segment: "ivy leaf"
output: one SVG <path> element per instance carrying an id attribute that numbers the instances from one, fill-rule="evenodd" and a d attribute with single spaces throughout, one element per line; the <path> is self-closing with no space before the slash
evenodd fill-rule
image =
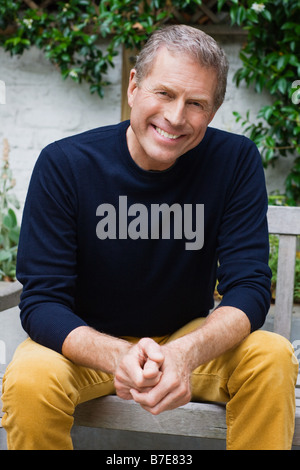
<path id="1" fill-rule="evenodd" d="M 261 14 L 267 21 L 271 22 L 273 18 L 271 12 L 269 10 L 265 9 L 261 12 Z"/>
<path id="2" fill-rule="evenodd" d="M 271 136 L 267 136 L 266 139 L 266 143 L 267 147 L 272 148 L 276 147 L 275 146 L 275 141 L 273 137 Z"/>
<path id="3" fill-rule="evenodd" d="M 258 117 L 263 117 L 268 122 L 273 113 L 273 106 L 266 106 L 262 108 L 258 114 Z"/>
<path id="4" fill-rule="evenodd" d="M 264 88 L 266 82 L 266 78 L 265 76 L 261 74 L 258 78 L 255 85 L 255 90 L 259 93 L 261 93 Z"/>
<path id="5" fill-rule="evenodd" d="M 288 83 L 286 79 L 284 78 L 280 78 L 277 83 L 278 89 L 282 94 L 285 94 L 287 89 Z"/>
<path id="6" fill-rule="evenodd" d="M 287 55 L 280 56 L 277 62 L 277 64 L 276 66 L 278 71 L 282 71 L 286 66 L 289 62 L 290 60 L 290 56 L 289 54 Z"/>
<path id="7" fill-rule="evenodd" d="M 0 250 L 0 262 L 6 261 L 10 260 L 12 256 L 10 251 L 5 250 L 1 249 L 3 250 Z"/>

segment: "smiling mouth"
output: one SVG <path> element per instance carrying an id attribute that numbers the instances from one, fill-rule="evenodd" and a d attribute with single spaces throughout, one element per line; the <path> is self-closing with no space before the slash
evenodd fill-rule
<path id="1" fill-rule="evenodd" d="M 180 136 L 181 135 L 177 135 L 171 134 L 167 132 L 156 126 L 155 129 L 158 133 L 164 137 L 166 137 L 170 139 L 175 140 L 179 138 Z"/>

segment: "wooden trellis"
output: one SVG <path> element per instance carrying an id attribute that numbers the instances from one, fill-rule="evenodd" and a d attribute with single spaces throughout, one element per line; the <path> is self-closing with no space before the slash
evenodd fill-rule
<path id="1" fill-rule="evenodd" d="M 219 24 L 227 22 L 229 16 L 228 13 L 218 12 L 217 4 L 217 0 L 204 0 L 201 5 L 198 6 L 196 12 L 190 15 L 184 12 L 179 11 L 174 8 L 172 10 L 174 16 L 179 23 L 185 23 L 187 22 L 192 25 L 215 24 Z"/>

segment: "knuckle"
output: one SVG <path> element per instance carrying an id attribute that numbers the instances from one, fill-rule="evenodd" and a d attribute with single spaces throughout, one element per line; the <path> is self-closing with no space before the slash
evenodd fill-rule
<path id="1" fill-rule="evenodd" d="M 152 408 L 154 409 L 150 409 L 149 411 L 152 415 L 156 416 L 160 414 L 160 410 L 156 408 Z"/>
<path id="2" fill-rule="evenodd" d="M 154 409 L 156 405 L 157 404 L 155 399 L 150 397 L 147 400 L 147 405 L 150 409 Z"/>
<path id="3" fill-rule="evenodd" d="M 115 373 L 115 380 L 121 381 L 123 377 L 123 374 L 120 368 L 118 368 Z"/>
<path id="4" fill-rule="evenodd" d="M 171 384 L 171 388 L 174 389 L 181 390 L 182 388 L 182 384 L 183 386 L 181 379 L 176 376 L 175 376 L 170 383 Z"/>
<path id="5" fill-rule="evenodd" d="M 121 384 L 121 383 L 117 377 L 115 377 L 114 380 L 114 384 L 115 388 L 119 388 Z"/>
<path id="6" fill-rule="evenodd" d="M 134 381 L 134 383 L 136 387 L 136 388 L 141 389 L 142 389 L 145 384 L 144 385 L 144 381 L 143 377 L 136 377 Z"/>

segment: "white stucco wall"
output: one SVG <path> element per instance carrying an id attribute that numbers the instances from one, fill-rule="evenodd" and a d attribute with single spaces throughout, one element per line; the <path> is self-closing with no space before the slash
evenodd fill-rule
<path id="1" fill-rule="evenodd" d="M 22 205 L 25 198 L 33 166 L 42 148 L 52 141 L 99 126 L 116 122 L 120 119 L 121 75 L 121 57 L 117 56 L 116 67 L 110 71 L 109 78 L 112 83 L 107 90 L 105 98 L 101 100 L 98 96 L 90 94 L 88 86 L 75 84 L 71 79 L 63 81 L 59 72 L 45 58 L 41 51 L 35 48 L 27 51 L 20 57 L 12 57 L 0 48 L 0 79 L 6 83 L 6 104 L 0 105 L 0 147 L 1 151 L 3 138 L 7 138 L 10 146 L 10 164 L 17 182 L 15 191 Z"/>
<path id="2" fill-rule="evenodd" d="M 3 138 L 7 138 L 10 146 L 10 160 L 16 182 L 15 193 L 23 206 L 33 166 L 42 148 L 54 140 L 95 127 L 114 123 L 120 121 L 121 105 L 121 55 L 117 56 L 115 68 L 110 70 L 109 79 L 112 84 L 106 89 L 105 96 L 102 100 L 96 95 L 91 95 L 87 85 L 78 85 L 70 79 L 63 81 L 59 72 L 45 58 L 42 52 L 33 48 L 26 52 L 20 57 L 12 57 L 0 48 L 0 79 L 6 83 L 6 104 L 0 104 L 0 155 L 1 157 Z M 265 95 L 259 95 L 242 85 L 238 90 L 232 82 L 232 77 L 235 71 L 240 65 L 238 53 L 242 43 L 233 38 L 225 40 L 221 37 L 223 46 L 229 58 L 230 68 L 226 100 L 214 119 L 211 125 L 233 132 L 242 132 L 240 125 L 236 123 L 232 111 L 237 110 L 245 115 L 246 109 L 251 109 L 251 116 L 255 117 L 258 110 L 262 105 L 267 103 L 269 98 Z M 284 160 L 277 170 L 268 170 L 267 179 L 269 191 L 280 189 L 286 172 Z"/>

